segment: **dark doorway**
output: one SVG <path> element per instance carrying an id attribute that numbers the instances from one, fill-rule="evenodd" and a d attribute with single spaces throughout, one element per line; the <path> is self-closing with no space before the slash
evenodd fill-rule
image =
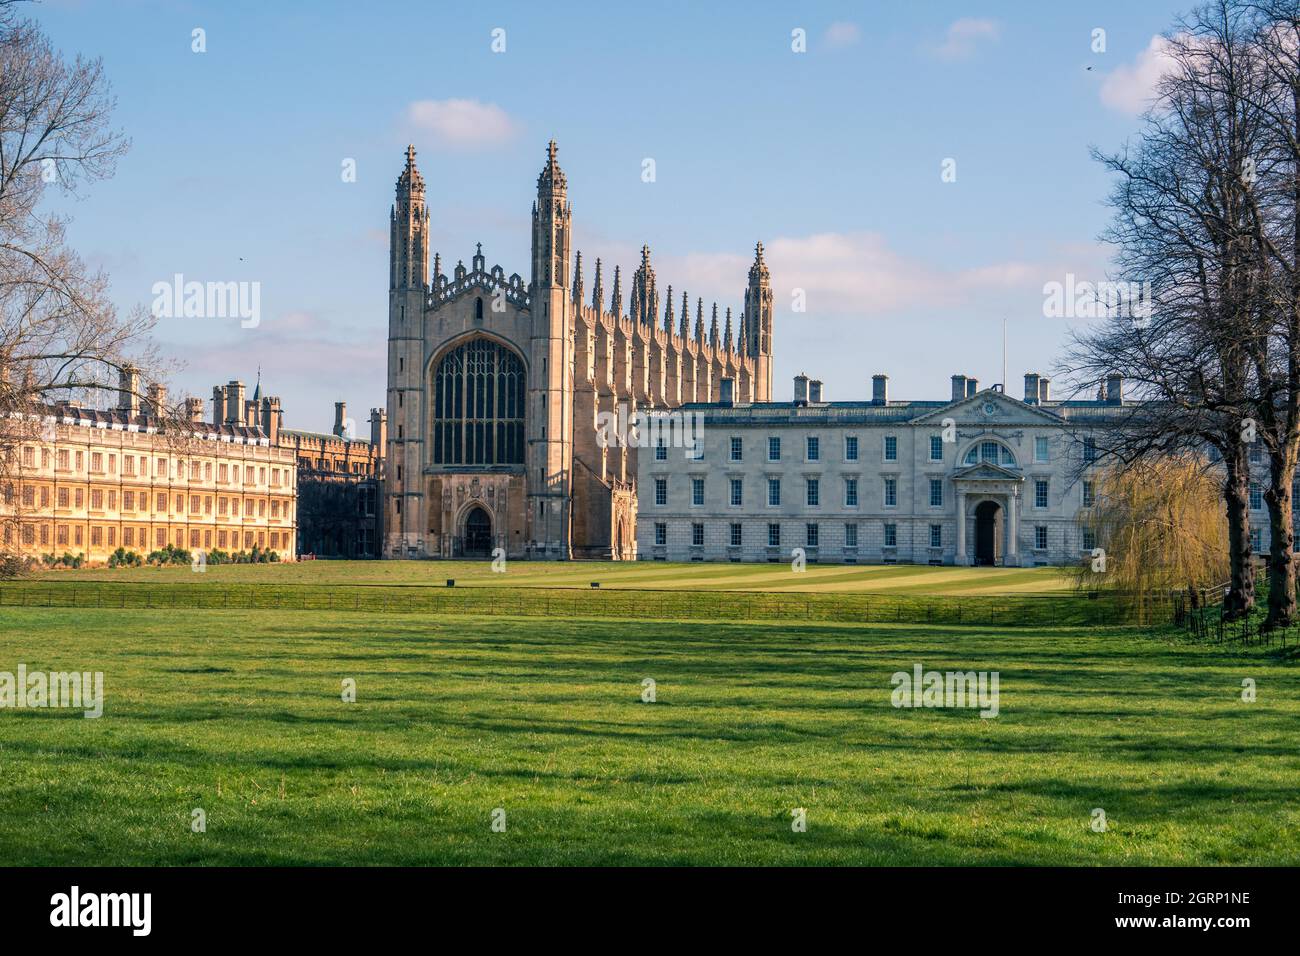
<path id="1" fill-rule="evenodd" d="M 976 535 L 975 564 L 984 566 L 997 564 L 997 529 L 1000 506 L 992 501 L 983 501 L 975 508 L 976 526 Z"/>
<path id="2" fill-rule="evenodd" d="M 464 556 L 481 557 L 488 556 L 492 548 L 491 523 L 489 516 L 483 508 L 477 506 L 471 510 L 466 519 L 464 541 Z"/>

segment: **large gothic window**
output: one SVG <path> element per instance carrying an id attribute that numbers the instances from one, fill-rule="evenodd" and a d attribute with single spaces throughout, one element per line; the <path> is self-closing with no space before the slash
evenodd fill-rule
<path id="1" fill-rule="evenodd" d="M 486 465 L 523 464 L 524 458 L 525 372 L 517 355 L 501 344 L 478 337 L 449 352 L 435 368 L 433 386 L 433 462 L 442 465 Z"/>

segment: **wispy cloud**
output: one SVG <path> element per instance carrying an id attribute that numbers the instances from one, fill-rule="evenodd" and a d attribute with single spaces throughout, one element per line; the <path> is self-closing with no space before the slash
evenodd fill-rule
<path id="1" fill-rule="evenodd" d="M 874 232 L 851 232 L 775 238 L 764 247 L 780 309 L 788 308 L 796 288 L 805 291 L 809 314 L 873 317 L 888 315 L 915 308 L 953 308 L 971 304 L 979 293 L 993 289 L 1038 289 L 1045 275 L 1056 274 L 1038 264 L 1015 261 L 997 262 L 961 270 L 948 270 L 891 248 L 885 235 Z M 697 295 L 736 307 L 753 255 L 729 253 L 701 253 L 666 257 L 655 263 L 660 283 L 672 282 L 677 289 L 688 288 L 693 302 Z"/>
<path id="2" fill-rule="evenodd" d="M 1154 36 L 1145 49 L 1140 52 L 1133 63 L 1120 66 L 1106 76 L 1100 88 L 1100 96 L 1103 104 L 1112 109 L 1131 115 L 1139 115 L 1150 106 L 1155 94 L 1156 84 L 1173 63 L 1169 53 L 1169 41 L 1162 36 Z"/>
<path id="3" fill-rule="evenodd" d="M 406 121 L 410 130 L 433 135 L 433 145 L 453 149 L 475 149 L 503 144 L 512 139 L 518 130 L 518 124 L 499 106 L 474 100 L 453 98 L 441 100 L 426 100 L 414 101 L 407 107 Z"/>
<path id="4" fill-rule="evenodd" d="M 861 30 L 856 23 L 844 21 L 837 21 L 829 26 L 825 32 L 823 38 L 825 45 L 831 48 L 841 48 L 855 45 L 861 39 Z"/>
<path id="5" fill-rule="evenodd" d="M 241 330 L 237 323 L 212 326 L 197 344 L 189 334 L 173 338 L 180 331 L 165 324 L 158 329 L 158 341 L 166 354 L 184 354 L 187 359 L 171 384 L 181 393 L 209 399 L 212 385 L 236 378 L 246 381 L 251 392 L 258 366 L 262 367 L 264 393 L 283 396 L 287 420 L 292 428 L 325 428 L 335 401 L 351 398 L 356 406 L 383 392 L 385 349 L 382 328 L 341 317 L 331 318 L 311 311 L 289 310 L 266 317 L 256 331 Z"/>
<path id="6" fill-rule="evenodd" d="M 990 19 L 962 18 L 953 22 L 948 28 L 943 42 L 932 49 L 933 55 L 942 60 L 960 60 L 970 58 L 982 42 L 995 42 L 1000 37 L 1000 28 L 996 21 Z"/>

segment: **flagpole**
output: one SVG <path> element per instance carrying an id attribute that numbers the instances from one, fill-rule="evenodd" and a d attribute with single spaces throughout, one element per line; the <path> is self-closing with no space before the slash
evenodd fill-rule
<path id="1" fill-rule="evenodd" d="M 1006 394 L 1008 385 L 1007 380 L 1007 321 L 1005 317 L 1003 318 L 1002 353 L 1002 380 L 1003 378 L 1002 388 L 1003 394 Z"/>

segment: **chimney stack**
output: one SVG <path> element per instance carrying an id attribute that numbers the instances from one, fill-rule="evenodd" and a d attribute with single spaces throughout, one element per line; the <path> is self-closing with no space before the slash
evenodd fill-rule
<path id="1" fill-rule="evenodd" d="M 963 400 L 966 396 L 966 376 L 958 374 L 951 377 L 952 388 L 951 395 L 951 401 L 956 402 Z"/>
<path id="2" fill-rule="evenodd" d="M 1050 400 L 1050 379 L 1040 376 L 1038 382 L 1039 391 L 1038 392 L 1038 402 L 1041 406 Z"/>
<path id="3" fill-rule="evenodd" d="M 138 368 L 133 365 L 127 364 L 120 369 L 119 376 L 119 401 L 118 410 L 123 412 L 129 416 L 134 416 L 140 413 L 140 374 Z"/>
<path id="4" fill-rule="evenodd" d="M 244 424 L 243 417 L 245 406 L 245 387 L 243 382 L 236 380 L 231 380 L 226 387 L 225 392 L 226 397 L 225 418 L 225 424 L 240 425 Z"/>
<path id="5" fill-rule="evenodd" d="M 202 423 L 204 420 L 205 403 L 201 398 L 191 397 L 185 399 L 185 409 L 187 420 L 194 423 Z"/>
<path id="6" fill-rule="evenodd" d="M 146 392 L 149 413 L 158 417 L 164 417 L 168 414 L 167 401 L 167 390 L 165 386 L 157 383 L 148 386 Z"/>
<path id="7" fill-rule="evenodd" d="M 1029 372 L 1024 375 L 1024 400 L 1026 404 L 1037 404 L 1039 396 L 1039 381 L 1040 377 L 1038 373 Z"/>
<path id="8" fill-rule="evenodd" d="M 1106 403 L 1112 405 L 1123 405 L 1123 376 L 1117 373 L 1112 373 L 1107 376 L 1106 383 Z"/>
<path id="9" fill-rule="evenodd" d="M 226 386 L 214 386 L 212 393 L 213 410 L 212 415 L 212 424 L 215 426 L 221 426 L 225 420 L 226 396 Z"/>
<path id="10" fill-rule="evenodd" d="M 809 378 L 802 373 L 794 378 L 794 401 L 795 405 L 806 405 L 808 401 Z"/>
<path id="11" fill-rule="evenodd" d="M 872 398 L 871 400 L 873 405 L 887 405 L 887 390 L 888 376 L 884 374 L 877 374 L 872 376 Z"/>
<path id="12" fill-rule="evenodd" d="M 811 380 L 809 383 L 809 403 L 821 403 L 823 400 L 823 382 L 820 380 Z"/>
<path id="13" fill-rule="evenodd" d="M 371 443 L 376 446 L 380 457 L 385 456 L 385 450 L 387 433 L 386 428 L 386 409 L 374 408 L 370 410 L 370 421 Z"/>
<path id="14" fill-rule="evenodd" d="M 978 379 L 969 376 L 966 380 L 966 397 L 972 397 L 976 395 L 978 391 Z"/>
<path id="15" fill-rule="evenodd" d="M 262 408 L 260 413 L 261 425 L 269 440 L 272 445 L 278 445 L 278 434 L 282 424 L 282 413 L 281 399 L 277 396 L 270 396 L 262 398 Z"/>
<path id="16" fill-rule="evenodd" d="M 335 421 L 332 433 L 338 437 L 345 437 L 347 415 L 346 411 L 347 409 L 346 402 L 335 402 Z"/>

